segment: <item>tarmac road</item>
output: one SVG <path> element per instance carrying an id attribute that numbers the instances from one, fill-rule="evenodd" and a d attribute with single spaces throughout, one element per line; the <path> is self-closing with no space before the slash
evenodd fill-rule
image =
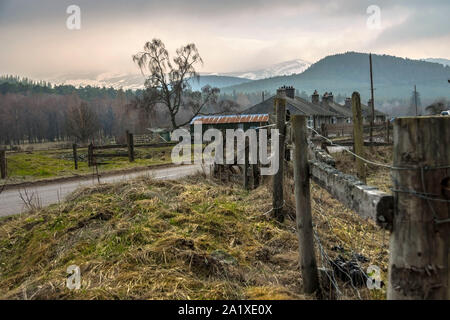
<path id="1" fill-rule="evenodd" d="M 75 190 L 80 187 L 98 184 L 97 178 L 93 179 L 83 179 L 72 181 L 53 183 L 26 188 L 10 189 L 4 190 L 0 195 L 0 217 L 18 214 L 26 211 L 27 209 L 21 196 L 26 197 L 26 193 L 29 197 L 33 196 L 35 199 L 39 199 L 39 203 L 44 207 L 64 200 L 66 196 Z M 126 174 L 109 175 L 105 177 L 100 178 L 100 183 L 112 183 L 135 178 L 141 176 L 148 176 L 155 179 L 166 179 L 168 180 L 177 179 L 202 172 L 202 167 L 199 165 L 182 165 L 184 166 L 171 167 L 156 169 L 151 169 L 143 171 Z"/>

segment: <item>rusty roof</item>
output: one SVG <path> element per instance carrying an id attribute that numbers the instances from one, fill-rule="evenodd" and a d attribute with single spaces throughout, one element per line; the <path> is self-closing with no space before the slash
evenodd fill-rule
<path id="1" fill-rule="evenodd" d="M 220 115 L 202 116 L 198 116 L 194 118 L 191 122 L 191 124 L 219 124 L 234 123 L 238 123 L 269 122 L 269 114 L 250 114 L 248 115 Z"/>

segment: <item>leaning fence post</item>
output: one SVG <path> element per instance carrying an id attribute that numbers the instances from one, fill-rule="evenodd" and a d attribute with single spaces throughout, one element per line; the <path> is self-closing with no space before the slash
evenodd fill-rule
<path id="1" fill-rule="evenodd" d="M 278 157 L 279 165 L 279 170 L 275 174 L 273 178 L 273 216 L 280 221 L 284 221 L 283 208 L 284 204 L 283 193 L 283 175 L 284 167 L 285 147 L 284 143 L 285 139 L 285 124 L 286 118 L 285 114 L 286 104 L 286 93 L 282 90 L 278 90 L 277 96 L 275 100 L 276 122 L 276 127 L 279 131 L 279 146 L 278 155 L 274 149 L 270 151 Z"/>
<path id="2" fill-rule="evenodd" d="M 6 179 L 7 175 L 7 167 L 6 154 L 6 150 L 0 150 L 0 171 L 1 177 L 2 179 Z"/>
<path id="3" fill-rule="evenodd" d="M 353 127 L 354 149 L 355 154 L 361 157 L 364 157 L 364 152 L 363 148 L 364 144 L 363 135 L 363 126 L 360 96 L 358 92 L 354 92 L 352 96 Z M 362 182 L 366 183 L 366 174 L 365 165 L 362 159 L 356 157 L 357 169 L 357 176 Z"/>
<path id="4" fill-rule="evenodd" d="M 392 176 L 395 206 L 394 210 L 393 229 L 390 242 L 389 278 L 387 295 L 388 299 L 450 299 L 449 292 L 449 277 L 448 270 L 449 266 L 450 218 L 450 147 L 450 117 L 407 117 L 396 119 L 394 125 L 394 147 Z"/>
<path id="5" fill-rule="evenodd" d="M 307 129 L 306 126 L 306 116 L 294 115 L 292 118 L 292 125 L 294 136 L 294 180 L 295 186 L 296 214 L 300 259 L 300 265 L 302 274 L 305 294 L 310 294 L 315 292 L 319 289 L 318 272 L 315 256 L 313 231 L 311 211 L 310 194 L 310 177 L 308 159 Z"/>
<path id="6" fill-rule="evenodd" d="M 75 170 L 78 170 L 78 161 L 77 150 L 77 146 L 75 142 L 73 145 L 73 152 L 74 166 Z"/>

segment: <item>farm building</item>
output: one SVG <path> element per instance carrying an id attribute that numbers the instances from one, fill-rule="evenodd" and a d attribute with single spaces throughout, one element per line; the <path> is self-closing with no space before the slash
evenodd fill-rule
<path id="1" fill-rule="evenodd" d="M 335 112 L 327 110 L 318 103 L 310 102 L 300 97 L 295 96 L 295 89 L 292 87 L 283 87 L 278 89 L 278 93 L 282 93 L 284 91 L 286 94 L 286 111 L 288 115 L 305 115 L 309 116 L 308 125 L 316 128 L 320 128 L 321 124 L 324 123 L 330 124 L 336 122 L 336 119 L 342 116 Z M 275 113 L 274 106 L 274 100 L 277 96 L 273 96 L 268 99 L 250 108 L 245 111 L 246 114 L 267 114 L 271 115 Z"/>
<path id="2" fill-rule="evenodd" d="M 190 124 L 191 129 L 191 133 L 194 132 L 194 125 L 202 124 L 202 134 L 209 129 L 213 128 L 221 130 L 232 129 L 242 129 L 245 131 L 252 128 L 256 128 L 267 125 L 269 122 L 269 114 L 244 114 L 240 115 L 214 115 L 198 116 L 193 119 Z"/>

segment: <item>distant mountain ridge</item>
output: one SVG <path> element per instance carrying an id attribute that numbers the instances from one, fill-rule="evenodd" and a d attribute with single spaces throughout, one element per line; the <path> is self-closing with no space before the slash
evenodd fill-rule
<path id="1" fill-rule="evenodd" d="M 272 65 L 258 70 L 226 73 L 204 73 L 200 74 L 200 82 L 193 79 L 190 83 L 194 90 L 200 90 L 203 86 L 208 85 L 219 88 L 246 83 L 252 80 L 256 80 L 283 75 L 289 75 L 301 73 L 308 68 L 311 64 L 301 59 L 297 59 Z M 76 86 L 85 86 L 110 87 L 117 89 L 121 88 L 135 90 L 143 88 L 145 79 L 143 75 L 139 73 L 134 74 L 105 72 L 107 73 L 91 73 L 69 74 L 54 75 L 42 78 L 46 81 L 56 84 L 68 84 Z"/>
<path id="2" fill-rule="evenodd" d="M 248 93 L 266 90 L 274 93 L 278 87 L 285 85 L 291 85 L 300 91 L 305 91 L 309 96 L 316 88 L 321 93 L 328 91 L 349 95 L 354 91 L 359 91 L 364 100 L 368 100 L 370 89 L 369 66 L 369 55 L 364 53 L 348 52 L 340 54 L 328 56 L 315 63 L 302 73 L 289 76 L 283 76 L 260 80 L 229 87 L 222 88 L 222 92 L 228 93 L 235 92 L 244 92 Z M 376 97 L 384 99 L 405 98 L 410 96 L 415 84 L 422 97 L 426 98 L 449 97 L 450 89 L 448 82 L 450 78 L 450 67 L 435 63 L 418 60 L 407 59 L 386 55 L 373 55 L 374 85 L 376 89 Z"/>
<path id="3" fill-rule="evenodd" d="M 250 79 L 253 80 L 257 80 L 275 77 L 280 76 L 287 76 L 295 74 L 299 74 L 303 72 L 311 66 L 311 63 L 300 59 L 296 59 L 272 65 L 262 69 L 250 71 L 239 72 L 225 73 L 221 75 L 231 76 Z"/>
<path id="4" fill-rule="evenodd" d="M 445 66 L 450 66 L 450 61 L 449 59 L 439 58 L 429 58 L 425 59 L 421 59 L 424 61 L 435 63 L 439 63 Z"/>

